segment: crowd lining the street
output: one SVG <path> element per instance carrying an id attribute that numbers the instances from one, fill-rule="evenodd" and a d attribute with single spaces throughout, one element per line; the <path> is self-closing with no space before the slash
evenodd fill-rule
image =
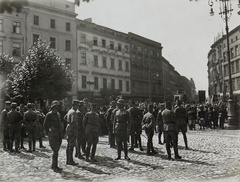
<path id="1" fill-rule="evenodd" d="M 90 162 L 96 162 L 95 153 L 96 153 L 99 136 L 104 135 L 108 135 L 110 148 L 117 148 L 117 156 L 115 160 L 120 160 L 122 150 L 124 153 L 124 159 L 129 161 L 128 151 L 132 151 L 138 147 L 140 151 L 144 151 L 142 144 L 142 136 L 146 135 L 147 142 L 146 155 L 152 156 L 158 153 L 154 148 L 152 140 L 155 132 L 158 132 L 158 144 L 163 145 L 165 142 L 168 160 L 172 160 L 170 147 L 173 147 L 175 158 L 177 160 L 182 158 L 178 153 L 178 133 L 182 133 L 185 145 L 185 149 L 189 149 L 187 141 L 187 130 L 196 130 L 196 125 L 199 125 L 199 130 L 205 130 L 206 128 L 215 129 L 224 129 L 224 123 L 227 118 L 227 112 L 225 104 L 215 105 L 207 105 L 185 104 L 180 101 L 176 101 L 176 103 L 167 102 L 163 104 L 150 103 L 150 104 L 132 101 L 128 103 L 119 97 L 116 101 L 111 101 L 110 105 L 99 107 L 94 103 L 89 103 L 86 98 L 82 101 L 76 100 L 72 100 L 72 108 L 65 112 L 60 109 L 60 102 L 55 100 L 51 103 L 51 107 L 46 111 L 36 108 L 35 104 L 29 102 L 27 105 L 21 104 L 18 107 L 16 102 L 5 101 L 5 109 L 1 112 L 0 125 L 1 132 L 3 136 L 3 151 L 10 152 L 21 153 L 21 150 L 26 150 L 24 143 L 24 139 L 28 138 L 28 148 L 27 152 L 34 152 L 36 148 L 36 140 L 39 140 L 39 148 L 45 148 L 42 143 L 42 139 L 48 136 L 50 146 L 53 152 L 52 159 L 52 169 L 56 172 L 60 172 L 63 170 L 58 165 L 58 154 L 64 137 L 67 141 L 66 160 L 66 165 L 78 165 L 73 159 L 73 153 L 75 148 L 75 157 Z M 145 135 L 141 133 L 145 130 Z"/>

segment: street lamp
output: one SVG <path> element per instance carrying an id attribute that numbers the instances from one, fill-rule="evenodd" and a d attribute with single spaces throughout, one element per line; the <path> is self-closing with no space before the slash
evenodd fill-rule
<path id="1" fill-rule="evenodd" d="M 229 91 L 228 110 L 228 122 L 229 126 L 231 126 L 235 127 L 238 125 L 236 115 L 235 105 L 233 99 L 232 80 L 231 70 L 230 59 L 230 54 L 229 37 L 229 33 L 228 22 L 233 10 L 231 5 L 231 1 L 229 0 L 219 0 L 220 2 L 220 13 L 219 13 L 224 21 L 226 22 L 226 30 L 227 48 L 228 67 L 229 77 Z M 211 8 L 210 11 L 210 15 L 213 16 L 214 14 L 212 7 L 213 6 L 213 2 L 212 0 L 208 0 L 210 1 L 208 3 Z M 239 4 L 240 4 L 240 0 L 239 0 Z"/>

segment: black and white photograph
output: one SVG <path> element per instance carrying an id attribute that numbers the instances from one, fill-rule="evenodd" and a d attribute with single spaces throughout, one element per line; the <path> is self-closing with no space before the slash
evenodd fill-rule
<path id="1" fill-rule="evenodd" d="M 240 0 L 0 0 L 0 182 L 72 182 L 76 181 L 87 182 L 240 182 Z"/>

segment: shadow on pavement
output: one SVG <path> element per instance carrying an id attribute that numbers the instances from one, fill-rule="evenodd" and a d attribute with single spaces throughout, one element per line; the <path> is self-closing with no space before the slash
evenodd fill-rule
<path id="1" fill-rule="evenodd" d="M 133 160 L 131 160 L 128 162 L 138 165 L 151 167 L 154 171 L 154 169 L 164 169 L 164 167 L 160 166 L 153 165 L 146 163 L 144 163 L 139 161 Z"/>
<path id="2" fill-rule="evenodd" d="M 190 149 L 186 149 L 190 151 L 194 151 L 204 153 L 211 153 L 218 154 L 218 152 L 206 151 L 196 149 L 188 148 Z M 185 150 L 186 150 L 185 148 L 184 146 L 178 146 L 178 149 Z"/>
<path id="3" fill-rule="evenodd" d="M 59 173 L 62 177 L 62 179 L 67 180 L 71 180 L 76 181 L 76 179 L 82 181 L 80 182 L 85 182 L 92 181 L 87 179 L 83 176 L 79 175 L 75 173 L 71 173 L 66 171 L 61 171 L 63 172 Z"/>
<path id="4" fill-rule="evenodd" d="M 184 159 L 180 159 L 179 161 L 184 162 L 196 164 L 199 164 L 211 166 L 215 166 L 215 164 L 210 164 L 206 162 L 198 161 L 188 160 Z"/>
<path id="5" fill-rule="evenodd" d="M 97 169 L 93 167 L 87 166 L 83 166 L 77 165 L 76 167 L 80 168 L 84 170 L 86 170 L 95 174 L 109 174 L 109 175 L 112 173 L 108 173 L 103 171 L 99 169 Z M 93 163 L 97 165 L 99 163 L 95 162 L 97 163 Z"/>
<path id="6" fill-rule="evenodd" d="M 34 155 L 38 157 L 49 158 L 50 158 L 50 156 L 46 154 L 41 152 L 36 151 L 32 153 L 34 154 Z"/>
<path id="7" fill-rule="evenodd" d="M 17 154 L 13 153 L 9 153 L 9 155 L 13 156 L 17 156 L 21 158 L 29 160 L 33 160 L 35 157 L 36 156 L 26 154 L 22 152 Z"/>

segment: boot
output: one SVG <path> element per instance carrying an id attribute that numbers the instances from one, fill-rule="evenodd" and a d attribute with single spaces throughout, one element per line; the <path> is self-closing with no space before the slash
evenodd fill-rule
<path id="1" fill-rule="evenodd" d="M 9 149 L 9 148 L 6 141 L 4 141 L 3 144 L 3 149 L 4 151 L 8 151 Z"/>
<path id="2" fill-rule="evenodd" d="M 10 141 L 9 143 L 10 149 L 9 150 L 10 152 L 14 152 L 13 147 L 13 141 Z"/>
<path id="3" fill-rule="evenodd" d="M 19 142 L 16 142 L 15 140 L 15 153 L 21 153 L 19 150 Z"/>
<path id="4" fill-rule="evenodd" d="M 28 142 L 29 148 L 28 152 L 32 152 L 32 141 L 30 139 Z"/>
<path id="5" fill-rule="evenodd" d="M 93 145 L 91 155 L 91 159 L 93 162 L 97 162 L 97 160 L 95 158 L 96 149 L 96 145 Z"/>
<path id="6" fill-rule="evenodd" d="M 33 143 L 33 151 L 35 151 L 36 141 L 37 140 L 33 140 L 32 145 Z"/>
<path id="7" fill-rule="evenodd" d="M 23 146 L 24 142 L 24 137 L 21 137 L 21 149 L 25 149 L 24 144 Z"/>
<path id="8" fill-rule="evenodd" d="M 186 134 L 184 137 L 185 149 L 188 150 L 189 148 L 188 149 L 188 144 Z"/>
<path id="9" fill-rule="evenodd" d="M 171 159 L 171 155 L 170 144 L 168 143 L 166 143 L 166 147 L 168 158 L 169 159 Z"/>
<path id="10" fill-rule="evenodd" d="M 45 148 L 47 147 L 43 146 L 42 141 L 42 137 L 39 137 L 39 148 Z"/>
<path id="11" fill-rule="evenodd" d="M 86 161 L 89 162 L 90 160 L 89 159 L 90 151 L 90 147 L 86 147 L 86 152 L 85 150 L 86 157 Z"/>
<path id="12" fill-rule="evenodd" d="M 79 164 L 77 162 L 76 164 L 73 160 L 73 148 L 70 148 L 69 151 L 68 155 L 69 153 L 69 161 L 68 165 L 73 165 L 74 166 Z"/>
<path id="13" fill-rule="evenodd" d="M 114 160 L 120 160 L 121 158 L 121 149 L 118 149 L 118 157 Z"/>

